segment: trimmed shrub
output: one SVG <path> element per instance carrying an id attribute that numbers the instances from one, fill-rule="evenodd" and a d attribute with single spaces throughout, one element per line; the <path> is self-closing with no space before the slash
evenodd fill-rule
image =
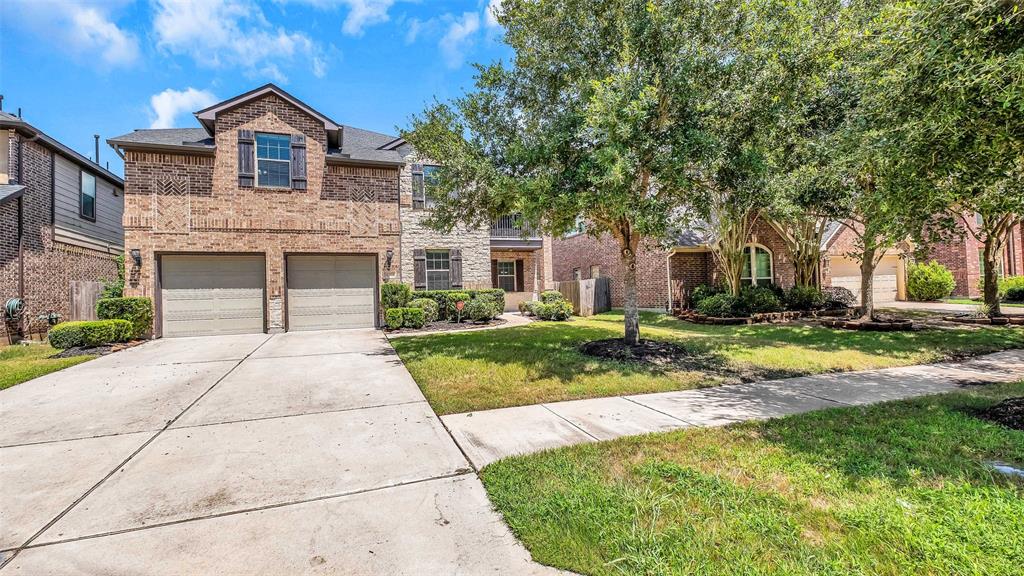
<path id="1" fill-rule="evenodd" d="M 133 325 L 126 320 L 118 319 L 111 320 L 77 321 L 60 323 L 50 329 L 48 336 L 50 343 L 54 348 L 63 349 L 75 347 L 94 347 L 119 342 L 124 342 L 130 339 L 133 333 Z"/>
<path id="2" fill-rule="evenodd" d="M 572 305 L 567 301 L 563 299 L 554 301 L 548 303 L 540 302 L 533 307 L 535 315 L 541 320 L 554 321 L 566 321 L 572 314 Z"/>
<path id="3" fill-rule="evenodd" d="M 925 263 L 913 264 L 908 268 L 907 281 L 907 292 L 911 300 L 920 301 L 927 301 L 938 300 L 948 297 L 953 291 L 956 285 L 953 275 L 946 267 L 935 261 Z"/>
<path id="4" fill-rule="evenodd" d="M 465 310 L 464 308 L 461 314 L 460 314 L 457 308 L 457 302 L 464 302 L 467 306 L 471 299 L 469 293 L 461 291 L 449 291 L 446 296 L 446 314 L 448 318 L 458 321 L 466 317 Z"/>
<path id="5" fill-rule="evenodd" d="M 463 317 L 467 318 L 474 322 L 485 322 L 491 320 L 494 316 L 494 305 L 493 300 L 486 298 L 478 298 L 468 301 L 463 311 Z"/>
<path id="6" fill-rule="evenodd" d="M 385 321 L 388 328 L 394 330 L 401 328 L 404 324 L 404 314 L 405 308 L 392 308 L 385 311 Z"/>
<path id="7" fill-rule="evenodd" d="M 408 285 L 400 283 L 390 282 L 386 282 L 381 285 L 381 306 L 386 311 L 395 308 L 401 308 L 407 306 L 412 296 L 412 290 Z"/>
<path id="8" fill-rule="evenodd" d="M 411 307 L 401 308 L 403 317 L 403 326 L 409 328 L 417 329 L 422 328 L 425 324 L 425 311 L 421 308 Z"/>
<path id="9" fill-rule="evenodd" d="M 438 319 L 452 319 L 456 318 L 455 309 L 455 302 L 461 299 L 467 303 L 471 300 L 480 296 L 490 296 L 500 313 L 504 311 L 505 303 L 505 291 L 500 289 L 482 289 L 480 290 L 426 290 L 413 292 L 412 297 L 416 299 L 427 298 L 434 300 L 438 305 Z"/>
<path id="10" fill-rule="evenodd" d="M 700 302 L 709 297 L 719 294 L 725 293 L 725 288 L 717 285 L 708 285 L 699 285 L 693 289 L 690 295 L 690 306 L 695 308 Z"/>
<path id="11" fill-rule="evenodd" d="M 696 307 L 696 311 L 700 314 L 707 316 L 724 318 L 738 316 L 735 311 L 738 302 L 736 298 L 730 294 L 725 293 L 721 293 L 704 298 Z"/>
<path id="12" fill-rule="evenodd" d="M 152 331 L 153 320 L 153 308 L 151 299 L 144 297 L 121 297 L 119 298 L 106 298 L 98 300 L 96 304 L 97 317 L 103 320 L 118 319 L 125 320 L 131 323 L 133 328 L 132 338 L 138 338 Z"/>
<path id="13" fill-rule="evenodd" d="M 471 298 L 476 298 L 482 296 L 490 297 L 493 301 L 497 311 L 496 316 L 504 312 L 506 303 L 505 300 L 505 290 L 494 288 L 496 289 L 489 289 L 471 290 L 469 291 Z"/>
<path id="14" fill-rule="evenodd" d="M 999 294 L 1004 301 L 1011 302 L 1024 302 L 1024 276 L 1011 276 L 1000 279 L 999 284 Z"/>
<path id="15" fill-rule="evenodd" d="M 778 312 L 783 309 L 782 302 L 774 289 L 762 286 L 747 286 L 742 289 L 735 309 L 738 316 L 757 313 L 765 313 Z"/>
<path id="16" fill-rule="evenodd" d="M 795 286 L 785 293 L 784 301 L 787 308 L 791 310 L 804 311 L 816 310 L 825 306 L 826 298 L 822 291 L 816 287 L 812 286 Z"/>
<path id="17" fill-rule="evenodd" d="M 530 308 L 531 301 L 522 300 L 518 304 L 518 309 L 521 315 L 531 315 Z"/>
<path id="18" fill-rule="evenodd" d="M 537 300 L 526 301 L 525 303 L 527 314 L 531 316 L 537 316 L 537 307 L 543 304 L 541 301 Z"/>
<path id="19" fill-rule="evenodd" d="M 554 290 L 545 290 L 540 295 L 540 301 L 546 304 L 565 300 L 564 295 L 560 291 Z"/>
<path id="20" fill-rule="evenodd" d="M 417 308 L 423 310 L 424 314 L 424 322 L 427 323 L 433 322 L 438 319 L 439 307 L 435 300 L 428 298 L 417 298 L 412 300 L 408 304 L 408 308 Z"/>
<path id="21" fill-rule="evenodd" d="M 848 289 L 844 287 L 826 287 L 822 290 L 826 300 L 825 304 L 826 308 L 833 310 L 847 308 L 851 306 L 857 301 L 857 297 Z"/>

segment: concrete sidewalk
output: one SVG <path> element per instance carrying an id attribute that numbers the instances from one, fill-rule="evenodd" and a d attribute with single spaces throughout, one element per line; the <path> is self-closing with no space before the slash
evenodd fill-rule
<path id="1" fill-rule="evenodd" d="M 695 426 L 714 426 L 755 419 L 764 419 L 821 409 L 874 403 L 952 391 L 965 384 L 1004 382 L 1024 379 L 1024 350 L 1013 350 L 982 356 L 965 361 L 845 373 L 839 373 L 703 389 L 583 400 L 508 408 L 443 416 L 442 421 L 477 470 L 503 457 L 576 444 Z"/>
<path id="2" fill-rule="evenodd" d="M 942 312 L 952 314 L 958 314 L 972 312 L 976 312 L 979 308 L 981 303 L 973 304 L 962 304 L 942 302 L 924 302 L 896 301 L 876 305 L 879 308 L 887 308 L 897 310 L 914 310 L 934 312 Z M 1013 306 L 1002 305 L 1001 310 L 1004 315 L 1024 315 L 1024 308 Z"/>

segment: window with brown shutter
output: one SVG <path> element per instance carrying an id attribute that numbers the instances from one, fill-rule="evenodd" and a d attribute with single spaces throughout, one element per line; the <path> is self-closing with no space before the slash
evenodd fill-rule
<path id="1" fill-rule="evenodd" d="M 427 289 L 426 253 L 425 249 L 419 248 L 413 250 L 414 268 L 414 289 L 419 290 Z"/>
<path id="2" fill-rule="evenodd" d="M 462 263 L 461 250 L 457 248 L 453 248 L 449 251 L 450 265 L 450 275 L 451 287 L 455 289 L 461 289 L 463 286 L 462 271 Z"/>
<path id="3" fill-rule="evenodd" d="M 290 170 L 291 188 L 297 190 L 305 190 L 307 187 L 307 161 L 305 136 L 302 134 L 292 134 L 290 139 L 291 155 Z"/>
<path id="4" fill-rule="evenodd" d="M 238 185 L 241 187 L 253 187 L 255 184 L 254 147 L 255 135 L 252 130 L 238 130 Z"/>

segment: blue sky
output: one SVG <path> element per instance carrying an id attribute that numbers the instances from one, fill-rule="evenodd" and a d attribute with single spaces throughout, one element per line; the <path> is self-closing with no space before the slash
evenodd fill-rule
<path id="1" fill-rule="evenodd" d="M 486 62 L 509 57 L 509 50 L 501 42 L 502 30 L 491 14 L 501 0 L 1 0 L 0 5 L 0 93 L 4 94 L 3 110 L 13 113 L 20 106 L 27 121 L 91 158 L 95 132 L 105 139 L 137 128 L 198 126 L 191 112 L 271 81 L 339 122 L 391 134 L 436 97 L 445 101 L 472 85 L 472 62 Z M 104 142 L 99 153 L 115 173 L 123 172 L 119 159 Z"/>

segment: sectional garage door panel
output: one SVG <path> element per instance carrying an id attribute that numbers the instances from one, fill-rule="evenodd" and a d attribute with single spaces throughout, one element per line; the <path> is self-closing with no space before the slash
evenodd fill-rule
<path id="1" fill-rule="evenodd" d="M 873 297 L 876 304 L 897 301 L 898 285 L 898 256 L 884 256 L 876 268 L 873 279 Z M 833 286 L 849 288 L 860 302 L 860 281 L 859 262 L 846 258 L 837 258 L 832 261 L 831 268 Z"/>
<path id="2" fill-rule="evenodd" d="M 321 256 L 289 256 L 288 261 L 288 330 L 312 330 L 354 328 L 374 328 L 375 322 L 376 267 L 375 258 L 371 256 L 325 255 Z"/>
<path id="3" fill-rule="evenodd" d="M 161 260 L 161 307 L 163 336 L 168 337 L 260 333 L 264 331 L 264 258 L 256 256 L 204 256 L 164 256 Z"/>

